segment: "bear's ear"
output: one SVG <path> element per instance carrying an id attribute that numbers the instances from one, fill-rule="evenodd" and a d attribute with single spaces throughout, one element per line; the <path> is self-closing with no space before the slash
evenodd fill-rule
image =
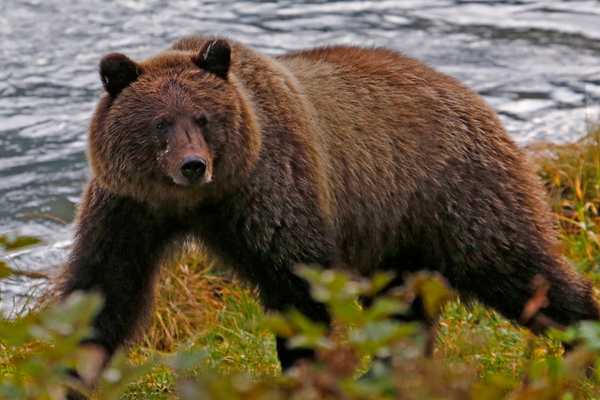
<path id="1" fill-rule="evenodd" d="M 226 80 L 230 65 L 231 57 L 231 50 L 229 45 L 226 40 L 220 39 L 214 39 L 205 44 L 197 56 L 192 56 L 192 60 L 196 66 L 204 70 L 212 73 L 221 78 Z"/>
<path id="2" fill-rule="evenodd" d="M 125 88 L 138 79 L 139 73 L 139 68 L 137 64 L 124 55 L 119 53 L 113 53 L 105 56 L 100 63 L 100 74 L 103 85 L 106 91 L 114 98 Z"/>

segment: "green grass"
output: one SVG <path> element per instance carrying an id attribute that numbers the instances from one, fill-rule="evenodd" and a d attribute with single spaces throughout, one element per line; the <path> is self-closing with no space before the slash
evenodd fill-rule
<path id="1" fill-rule="evenodd" d="M 496 313 L 479 305 L 466 307 L 458 301 L 449 305 L 446 312 L 440 320 L 437 352 L 436 355 L 444 358 L 450 365 L 467 361 L 474 363 L 479 376 L 483 378 L 500 375 L 515 378 L 522 372 L 526 364 L 549 358 L 559 357 L 563 352 L 562 347 L 559 343 L 551 339 L 543 337 L 537 337 L 524 329 L 517 327 Z"/>

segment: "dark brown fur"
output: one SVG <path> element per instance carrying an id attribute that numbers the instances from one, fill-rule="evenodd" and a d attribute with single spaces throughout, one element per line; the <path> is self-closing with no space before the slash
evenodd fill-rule
<path id="1" fill-rule="evenodd" d="M 141 314 L 151 302 L 152 282 L 162 256 L 179 241 L 196 240 L 258 287 L 265 308 L 282 310 L 293 306 L 315 320 L 329 322 L 327 311 L 309 297 L 306 283 L 291 272 L 296 262 L 343 268 L 365 275 L 381 268 L 399 273 L 424 269 L 439 270 L 459 292 L 491 306 L 516 321 L 533 292 L 532 279 L 539 274 L 550 283 L 549 306 L 541 311 L 560 325 L 600 317 L 589 283 L 580 278 L 554 249 L 557 234 L 540 185 L 520 149 L 511 141 L 494 112 L 478 96 L 460 83 L 412 59 L 387 49 L 332 46 L 270 58 L 226 38 L 217 43 L 217 60 L 230 47 L 232 60 L 227 71 L 206 55 L 207 68 L 201 63 L 214 38 L 194 36 L 183 38 L 162 54 L 133 65 L 116 77 L 105 85 L 118 94 L 101 98 L 89 131 L 90 159 L 93 171 L 80 210 L 76 244 L 71 258 L 65 291 L 100 289 L 108 301 L 95 323 L 99 336 L 93 340 L 111 353 L 138 327 Z M 195 185 L 180 184 L 177 177 L 179 161 L 188 154 L 199 154 L 208 163 L 204 181 Z M 284 368 L 309 352 L 287 350 L 283 339 L 277 343 Z M 159 116 L 166 115 L 171 121 L 167 140 L 151 130 Z M 136 70 L 139 78 L 124 87 L 118 79 L 126 79 Z M 196 122 L 201 115 L 208 116 L 208 126 L 200 127 Z"/>

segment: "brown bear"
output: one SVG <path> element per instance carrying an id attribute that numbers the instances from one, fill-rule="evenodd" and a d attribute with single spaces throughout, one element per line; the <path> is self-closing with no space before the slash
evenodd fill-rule
<path id="1" fill-rule="evenodd" d="M 85 342 L 82 347 L 102 355 L 98 368 L 129 338 L 152 303 L 153 283 L 161 262 L 183 241 L 196 241 L 256 287 L 267 310 L 284 310 L 294 307 L 314 320 L 329 323 L 327 308 L 311 299 L 306 282 L 293 273 L 297 263 L 346 268 L 364 276 L 378 270 L 391 270 L 401 277 L 404 273 L 424 269 L 439 271 L 459 293 L 493 307 L 509 319 L 517 320 L 534 291 L 531 279 L 541 275 L 549 284 L 549 305 L 541 311 L 544 317 L 562 325 L 600 317 L 590 284 L 576 274 L 555 250 L 557 233 L 540 184 L 521 151 L 509 137 L 495 114 L 478 95 L 453 79 L 413 59 L 388 49 L 330 46 L 270 58 L 232 40 L 223 37 L 193 36 L 180 39 L 164 52 L 138 63 L 121 54 L 109 54 L 100 62 L 100 74 L 106 93 L 100 100 L 89 129 L 89 158 L 93 170 L 79 210 L 75 246 L 70 259 L 64 292 L 99 290 L 106 303 L 94 322 L 97 335 Z M 284 339 L 277 338 L 277 350 L 283 369 L 291 366 L 297 359 L 313 355 L 308 349 L 289 349 Z"/>

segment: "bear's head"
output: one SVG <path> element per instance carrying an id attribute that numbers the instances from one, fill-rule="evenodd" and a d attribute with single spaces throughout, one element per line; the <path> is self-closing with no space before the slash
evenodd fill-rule
<path id="1" fill-rule="evenodd" d="M 221 193 L 248 173 L 258 158 L 260 147 L 260 134 L 255 114 L 242 86 L 232 71 L 231 47 L 226 39 L 210 39 L 195 53 L 180 51 L 167 51 L 138 64 L 124 55 L 116 53 L 105 56 L 100 63 L 100 75 L 106 94 L 101 100 L 90 128 L 89 143 L 90 160 L 95 175 L 100 183 L 114 192 L 159 205 L 194 203 L 208 195 Z"/>

